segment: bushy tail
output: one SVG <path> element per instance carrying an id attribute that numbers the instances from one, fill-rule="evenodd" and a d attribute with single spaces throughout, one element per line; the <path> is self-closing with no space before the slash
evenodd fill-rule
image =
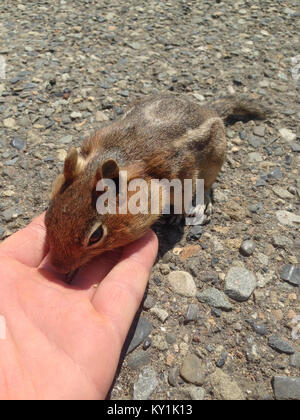
<path id="1" fill-rule="evenodd" d="M 271 110 L 266 107 L 256 100 L 245 96 L 227 96 L 217 100 L 209 103 L 209 107 L 216 111 L 220 117 L 224 119 L 228 123 L 232 123 L 239 120 L 246 121 L 253 119 L 263 120 L 271 116 L 272 113 Z"/>

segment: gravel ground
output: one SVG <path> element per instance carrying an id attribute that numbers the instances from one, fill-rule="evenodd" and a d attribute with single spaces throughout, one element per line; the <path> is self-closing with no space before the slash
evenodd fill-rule
<path id="1" fill-rule="evenodd" d="M 140 312 L 135 336 L 111 392 L 111 399 L 300 399 L 300 304 L 299 300 L 300 264 L 299 216 L 300 212 L 300 126 L 300 54 L 298 1 L 262 0 L 227 2 L 223 1 L 107 1 L 80 0 L 42 1 L 20 0 L 13 2 L 2 0 L 0 7 L 1 22 L 0 67 L 0 239 L 8 237 L 47 207 L 51 182 L 62 167 L 66 152 L 71 144 L 78 146 L 86 136 L 104 123 L 121 115 L 129 103 L 142 96 L 163 91 L 184 92 L 201 102 L 230 93 L 251 93 L 273 108 L 275 114 L 265 122 L 236 123 L 228 128 L 228 157 L 214 189 L 214 214 L 211 222 L 200 231 L 193 228 L 157 227 L 161 244 L 158 260 L 153 269 L 146 298 Z"/>

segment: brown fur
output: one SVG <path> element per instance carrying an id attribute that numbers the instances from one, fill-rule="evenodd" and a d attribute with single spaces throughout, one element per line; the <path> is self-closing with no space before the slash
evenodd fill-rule
<path id="1" fill-rule="evenodd" d="M 201 106 L 183 97 L 170 94 L 165 94 L 146 98 L 137 103 L 119 120 L 99 130 L 84 142 L 79 153 L 74 148 L 70 151 L 65 163 L 64 174 L 60 175 L 55 183 L 52 194 L 52 200 L 46 215 L 46 225 L 51 251 L 52 262 L 58 271 L 68 272 L 75 269 L 95 256 L 107 250 L 122 246 L 140 237 L 159 218 L 160 214 L 98 214 L 96 210 L 96 200 L 100 193 L 95 191 L 95 187 L 103 172 L 113 179 L 119 170 L 127 170 L 128 181 L 135 178 L 143 178 L 149 186 L 152 179 L 204 179 L 205 191 L 209 190 L 216 178 L 225 159 L 226 147 L 225 129 L 222 119 L 237 114 L 250 114 L 255 117 L 262 117 L 261 107 L 250 101 L 248 109 L 246 100 L 235 98 L 226 98 L 206 106 Z M 108 233 L 99 244 L 87 247 L 91 229 L 102 224 Z M 148 200 L 150 204 L 150 194 Z"/>

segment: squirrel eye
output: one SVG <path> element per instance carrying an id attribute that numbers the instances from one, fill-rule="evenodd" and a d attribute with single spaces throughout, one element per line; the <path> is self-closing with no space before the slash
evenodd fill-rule
<path id="1" fill-rule="evenodd" d="M 102 239 L 104 231 L 102 225 L 100 225 L 93 233 L 90 237 L 89 241 L 88 246 L 90 246 L 97 243 L 98 242 Z"/>

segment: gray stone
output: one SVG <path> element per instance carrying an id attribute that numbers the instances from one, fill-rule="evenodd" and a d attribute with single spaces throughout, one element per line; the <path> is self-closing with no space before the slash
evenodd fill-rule
<path id="1" fill-rule="evenodd" d="M 61 143 L 66 144 L 70 144 L 72 142 L 73 138 L 73 136 L 72 135 L 69 135 L 62 137 L 60 140 Z"/>
<path id="2" fill-rule="evenodd" d="M 287 237 L 282 235 L 273 235 L 272 238 L 272 244 L 276 247 L 280 248 L 287 249 L 293 246 L 293 241 Z"/>
<path id="3" fill-rule="evenodd" d="M 257 187 L 262 187 L 266 186 L 267 182 L 267 176 L 261 176 L 257 181 L 255 185 Z"/>
<path id="4" fill-rule="evenodd" d="M 95 118 L 96 122 L 103 122 L 109 120 L 108 116 L 102 111 L 97 111 L 95 115 Z"/>
<path id="5" fill-rule="evenodd" d="M 189 322 L 193 321 L 197 319 L 198 311 L 198 306 L 195 304 L 190 304 L 188 308 L 187 313 L 185 317 L 185 321 L 188 322 Z"/>
<path id="6" fill-rule="evenodd" d="M 219 189 L 215 189 L 214 192 L 214 201 L 217 203 L 223 204 L 227 202 L 229 198 L 229 191 L 223 191 Z"/>
<path id="7" fill-rule="evenodd" d="M 294 354 L 290 356 L 290 366 L 300 369 L 300 352 L 295 352 Z"/>
<path id="8" fill-rule="evenodd" d="M 151 338 L 149 337 L 147 338 L 146 338 L 143 344 L 143 350 L 146 350 L 151 346 L 152 342 Z"/>
<path id="9" fill-rule="evenodd" d="M 22 214 L 21 210 L 14 208 L 10 209 L 8 209 L 3 212 L 2 215 L 5 221 L 8 222 L 9 222 L 17 218 Z"/>
<path id="10" fill-rule="evenodd" d="M 178 383 L 179 368 L 176 366 L 170 369 L 168 376 L 168 381 L 171 386 L 176 387 L 177 387 Z"/>
<path id="11" fill-rule="evenodd" d="M 233 308 L 232 304 L 229 302 L 225 294 L 217 289 L 215 288 L 209 288 L 202 292 L 197 294 L 197 297 L 200 302 L 205 303 L 214 308 L 221 309 L 225 311 L 229 311 Z"/>
<path id="12" fill-rule="evenodd" d="M 268 177 L 272 179 L 276 179 L 278 180 L 282 178 L 282 173 L 280 168 L 278 167 L 274 168 L 268 175 Z"/>
<path id="13" fill-rule="evenodd" d="M 247 321 L 251 326 L 254 331 L 258 334 L 262 336 L 263 336 L 267 335 L 267 331 L 268 332 L 266 323 L 262 323 L 260 324 L 255 321 L 252 319 L 248 319 Z"/>
<path id="14" fill-rule="evenodd" d="M 148 352 L 144 351 L 137 351 L 128 356 L 127 361 L 128 366 L 132 369 L 136 370 L 150 363 L 150 355 Z"/>
<path id="15" fill-rule="evenodd" d="M 201 387 L 195 386 L 189 386 L 189 387 L 185 389 L 185 391 L 192 401 L 193 400 L 197 400 L 201 401 L 204 400 L 205 396 L 205 389 Z"/>
<path id="16" fill-rule="evenodd" d="M 158 334 L 157 334 L 153 336 L 152 341 L 152 346 L 157 349 L 161 351 L 164 351 L 168 349 L 168 344 L 166 341 L 165 337 L 162 336 Z"/>
<path id="17" fill-rule="evenodd" d="M 226 400 L 245 400 L 245 396 L 235 381 L 232 380 L 231 377 L 221 370 L 222 369 L 217 368 L 215 372 L 210 375 L 210 381 L 213 388 L 214 394 L 217 399 Z"/>
<path id="18" fill-rule="evenodd" d="M 260 153 L 256 152 L 252 152 L 248 154 L 248 158 L 250 163 L 260 162 L 264 160 L 263 159 Z"/>
<path id="19" fill-rule="evenodd" d="M 240 267 L 232 267 L 228 272 L 225 279 L 225 293 L 231 298 L 235 300 L 240 302 L 248 300 L 253 292 L 256 286 L 256 278 L 254 274 L 248 270 L 244 268 Z"/>
<path id="20" fill-rule="evenodd" d="M 196 296 L 196 292 L 197 292 L 196 286 L 192 276 L 187 272 L 183 271 L 174 271 L 169 274 L 168 278 L 169 284 L 172 290 L 180 295 L 188 297 L 192 297 Z"/>
<path id="21" fill-rule="evenodd" d="M 253 131 L 254 135 L 261 136 L 259 137 L 264 137 L 265 133 L 265 127 L 262 125 L 258 126 L 256 126 Z"/>
<path id="22" fill-rule="evenodd" d="M 220 357 L 216 363 L 216 365 L 218 368 L 222 368 L 225 364 L 228 356 L 228 353 L 224 351 L 222 352 Z"/>
<path id="23" fill-rule="evenodd" d="M 13 138 L 11 142 L 11 146 L 17 149 L 18 150 L 24 150 L 25 146 L 25 141 L 19 138 L 15 137 L 16 138 Z"/>
<path id="24" fill-rule="evenodd" d="M 273 387 L 276 400 L 300 400 L 300 377 L 275 376 L 273 379 Z"/>
<path id="25" fill-rule="evenodd" d="M 152 324 L 146 318 L 140 317 L 135 330 L 134 335 L 131 341 L 127 350 L 127 354 L 134 350 L 151 332 L 152 330 Z"/>
<path id="26" fill-rule="evenodd" d="M 191 241 L 198 240 L 201 236 L 204 230 L 203 226 L 197 225 L 195 225 L 190 228 L 186 238 L 188 240 L 186 241 Z"/>
<path id="27" fill-rule="evenodd" d="M 205 372 L 200 359 L 194 354 L 189 353 L 186 357 L 183 362 L 180 368 L 180 374 L 183 379 L 188 382 L 197 385 L 201 385 L 204 383 L 205 377 Z"/>
<path id="28" fill-rule="evenodd" d="M 300 268 L 296 267 L 295 265 L 287 264 L 288 265 L 284 265 L 281 274 L 281 279 L 288 282 L 293 285 L 296 286 L 300 286 Z"/>
<path id="29" fill-rule="evenodd" d="M 252 213 L 261 213 L 263 209 L 263 204 L 261 203 L 257 203 L 259 204 L 252 204 L 248 206 L 248 210 Z"/>
<path id="30" fill-rule="evenodd" d="M 244 256 L 248 256 L 252 255 L 256 247 L 256 243 L 252 240 L 246 240 L 241 244 L 240 251 Z"/>
<path id="31" fill-rule="evenodd" d="M 280 224 L 285 225 L 292 226 L 292 227 L 296 226 L 300 227 L 300 216 L 285 210 L 278 210 L 276 213 L 276 217 Z"/>
<path id="32" fill-rule="evenodd" d="M 147 296 L 143 303 L 143 308 L 147 310 L 148 310 L 154 306 L 156 302 L 154 298 L 153 297 L 149 295 L 150 296 Z"/>
<path id="33" fill-rule="evenodd" d="M 257 148 L 259 147 L 264 143 L 263 139 L 260 138 L 252 135 L 248 137 L 248 142 L 253 148 Z"/>
<path id="34" fill-rule="evenodd" d="M 0 226 L 0 238 L 1 240 L 3 236 L 5 231 L 3 227 Z"/>
<path id="35" fill-rule="evenodd" d="M 127 97 L 129 96 L 129 91 L 127 90 L 122 90 L 118 91 L 118 93 L 120 96 Z"/>
<path id="36" fill-rule="evenodd" d="M 166 341 L 167 343 L 172 345 L 173 344 L 176 342 L 176 337 L 175 335 L 171 333 L 167 333 L 166 336 Z"/>
<path id="37" fill-rule="evenodd" d="M 279 197 L 285 200 L 292 199 L 294 198 L 293 194 L 292 194 L 285 189 L 278 186 L 274 186 L 272 189 L 275 194 Z"/>
<path id="38" fill-rule="evenodd" d="M 74 119 L 78 119 L 82 117 L 82 113 L 77 111 L 73 111 L 70 115 L 71 119 L 76 120 Z"/>
<path id="39" fill-rule="evenodd" d="M 156 388 L 158 386 L 158 382 L 157 377 L 155 370 L 151 367 L 145 367 L 140 374 L 138 379 L 136 383 L 134 384 L 133 399 L 136 400 L 147 400 Z"/>
<path id="40" fill-rule="evenodd" d="M 272 335 L 274 336 L 270 336 L 268 341 L 268 345 L 275 350 L 280 353 L 290 354 L 294 354 L 295 351 L 293 347 L 287 342 L 277 335 Z"/>
<path id="41" fill-rule="evenodd" d="M 291 142 L 295 140 L 296 138 L 296 134 L 295 134 L 290 130 L 286 128 L 283 128 L 279 130 L 279 133 L 284 140 L 288 142 Z"/>
<path id="42" fill-rule="evenodd" d="M 292 143 L 291 146 L 292 151 L 298 153 L 300 153 L 300 143 Z"/>

